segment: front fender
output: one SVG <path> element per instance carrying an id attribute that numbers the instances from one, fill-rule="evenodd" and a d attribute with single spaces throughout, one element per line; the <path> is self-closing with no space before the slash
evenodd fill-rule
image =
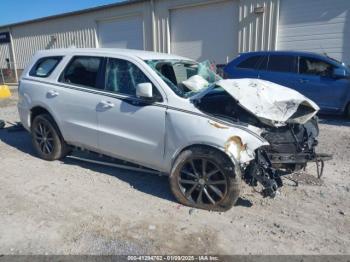
<path id="1" fill-rule="evenodd" d="M 206 117 L 208 116 L 175 111 L 167 112 L 166 125 L 166 133 L 167 133 L 165 149 L 165 162 L 169 171 L 171 170 L 171 167 L 178 154 L 191 145 L 206 145 L 217 148 L 227 154 L 236 166 L 246 164 L 255 158 L 255 150 L 260 147 L 265 145 L 269 145 L 269 143 L 259 135 L 259 129 L 254 127 L 239 125 L 230 125 L 214 118 Z"/>

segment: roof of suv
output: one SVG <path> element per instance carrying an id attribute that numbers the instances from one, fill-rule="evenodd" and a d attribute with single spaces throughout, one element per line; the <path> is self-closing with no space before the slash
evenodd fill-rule
<path id="1" fill-rule="evenodd" d="M 191 60 L 191 59 L 171 54 L 153 52 L 149 51 L 130 49 L 106 48 L 63 48 L 61 49 L 56 49 L 44 50 L 38 51 L 38 54 L 43 55 L 65 55 L 79 53 L 79 54 L 84 53 L 88 55 L 100 54 L 121 55 L 133 57 L 137 57 L 143 60 L 166 60 L 170 59 L 185 60 Z"/>

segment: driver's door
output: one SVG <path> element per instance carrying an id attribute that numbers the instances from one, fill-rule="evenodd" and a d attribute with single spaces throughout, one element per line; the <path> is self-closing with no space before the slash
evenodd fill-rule
<path id="1" fill-rule="evenodd" d="M 311 99 L 318 104 L 323 111 L 337 111 L 343 108 L 344 103 L 347 96 L 347 84 L 345 79 L 341 79 L 335 78 L 332 75 L 334 68 L 335 67 L 326 61 L 311 57 L 301 56 L 299 59 L 299 87 L 302 92 Z"/>
<path id="2" fill-rule="evenodd" d="M 136 97 L 136 85 L 140 83 L 151 82 L 141 69 L 131 62 L 123 59 L 109 58 L 106 64 L 105 90 L 108 92 L 99 103 L 97 106 L 97 116 L 99 127 L 99 145 L 100 151 L 115 157 L 135 162 L 148 167 L 155 168 L 161 168 L 164 150 L 165 128 L 165 115 L 166 109 L 161 102 L 162 98 L 157 88 L 153 85 L 153 100 L 144 100 Z"/>

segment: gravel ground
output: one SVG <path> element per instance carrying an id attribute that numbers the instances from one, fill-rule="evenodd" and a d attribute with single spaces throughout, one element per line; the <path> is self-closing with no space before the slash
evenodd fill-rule
<path id="1" fill-rule="evenodd" d="M 236 206 L 227 212 L 218 213 L 192 209 L 178 204 L 171 194 L 166 177 L 128 171 L 81 162 L 67 158 L 63 161 L 47 162 L 36 157 L 31 146 L 30 137 L 27 132 L 10 132 L 10 127 L 0 131 L 0 254 L 189 254 L 350 254 L 350 177 L 350 121 L 339 118 L 321 118 L 319 151 L 334 154 L 334 159 L 326 163 L 324 176 L 321 181 L 315 178 L 315 168 L 311 167 L 299 176 L 293 175 L 301 182 L 297 188 L 288 180 L 284 180 L 285 184 L 280 193 L 275 199 L 263 198 L 249 187 L 242 184 L 243 192 Z M 15 105 L 17 99 L 15 93 L 12 99 L 0 101 L 0 118 L 12 122 L 19 121 Z"/>

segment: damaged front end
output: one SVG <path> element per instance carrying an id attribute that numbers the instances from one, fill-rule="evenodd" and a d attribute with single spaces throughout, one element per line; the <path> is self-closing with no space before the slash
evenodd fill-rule
<path id="1" fill-rule="evenodd" d="M 275 196 L 277 189 L 283 185 L 281 176 L 290 174 L 305 168 L 309 162 L 315 162 L 319 179 L 323 173 L 324 161 L 331 159 L 330 155 L 316 153 L 318 130 L 317 118 L 314 117 L 304 124 L 287 124 L 286 126 L 277 128 L 265 128 L 261 136 L 269 142 L 269 145 L 258 148 L 255 152 L 255 158 L 246 168 L 243 178 L 250 186 L 257 186 L 258 182 L 264 187 L 262 193 L 266 196 Z"/>
<path id="2" fill-rule="evenodd" d="M 243 179 L 250 185 L 255 187 L 259 183 L 263 186 L 262 195 L 274 197 L 279 187 L 283 185 L 281 177 L 305 168 L 310 161 L 316 163 L 318 177 L 322 177 L 324 161 L 330 159 L 330 155 L 316 153 L 317 139 L 319 133 L 317 117 L 315 115 L 319 109 L 316 104 L 296 91 L 265 81 L 254 79 L 240 79 L 236 80 L 221 80 L 192 99 L 197 108 L 206 113 L 232 123 L 244 125 L 259 134 L 268 144 L 258 148 L 248 156 L 245 149 L 247 145 L 233 136 L 231 141 L 226 141 L 225 150 L 238 150 L 237 155 L 241 164 Z M 235 145 L 234 149 L 228 149 L 230 145 Z"/>

